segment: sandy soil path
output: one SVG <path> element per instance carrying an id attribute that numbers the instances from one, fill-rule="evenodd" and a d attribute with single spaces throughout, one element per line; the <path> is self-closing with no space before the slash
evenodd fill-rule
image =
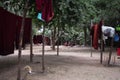
<path id="1" fill-rule="evenodd" d="M 26 48 L 26 50 L 23 50 L 22 54 L 22 78 L 23 78 L 26 72 L 23 68 L 25 67 L 23 66 L 29 65 L 32 69 L 33 70 L 32 74 L 28 74 L 27 79 L 25 80 L 120 80 L 120 60 L 116 58 L 116 53 L 114 50 L 111 63 L 112 65 L 108 67 L 109 66 L 105 66 L 106 62 L 108 58 L 108 51 L 110 50 L 106 50 L 106 52 L 104 52 L 104 59 L 103 64 L 100 64 L 100 52 L 96 50 L 92 50 L 93 56 L 94 57 L 90 57 L 91 49 L 90 47 L 78 47 L 80 46 L 70 47 L 60 46 L 60 55 L 58 56 L 56 56 L 56 51 L 52 51 L 50 47 L 51 46 L 46 46 L 45 49 L 45 69 L 46 67 L 45 73 L 41 73 L 42 70 L 41 65 L 41 46 L 35 45 L 34 44 L 34 48 L 33 53 L 34 51 L 33 63 L 30 63 L 29 60 L 29 47 Z M 0 80 L 17 80 L 17 55 L 18 51 L 16 50 L 15 49 L 15 53 L 11 55 L 4 57 L 0 56 Z"/>

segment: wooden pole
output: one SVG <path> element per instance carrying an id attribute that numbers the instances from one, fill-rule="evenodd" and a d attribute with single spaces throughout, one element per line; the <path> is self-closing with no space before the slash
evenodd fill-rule
<path id="1" fill-rule="evenodd" d="M 101 40 L 100 41 L 101 45 L 99 46 L 101 46 L 100 51 L 101 55 L 100 53 L 100 62 L 102 65 L 103 59 L 103 49 L 102 51 L 103 47 L 103 44 L 104 46 L 103 41 L 103 34 L 101 32 Z"/>
<path id="2" fill-rule="evenodd" d="M 91 52 L 90 56 L 92 57 L 93 56 L 92 51 L 92 35 L 91 38 Z"/>
<path id="3" fill-rule="evenodd" d="M 23 37 L 24 31 L 25 19 L 27 11 L 28 5 L 29 0 L 27 0 L 25 4 L 23 15 L 22 23 L 20 32 L 19 41 L 19 45 L 18 58 L 18 69 L 17 80 L 21 80 L 21 59 L 22 49 Z"/>
<path id="4" fill-rule="evenodd" d="M 57 48 L 57 56 L 59 56 L 59 25 L 58 27 L 58 37 Z"/>
<path id="5" fill-rule="evenodd" d="M 31 26 L 31 30 L 30 43 L 30 62 L 33 62 L 33 46 L 32 43 L 33 45 L 32 33 L 32 28 Z"/>
<path id="6" fill-rule="evenodd" d="M 109 55 L 108 64 L 109 66 L 111 58 L 112 54 L 113 44 L 113 37 L 111 40 L 110 50 Z"/>
<path id="7" fill-rule="evenodd" d="M 91 40 L 91 52 L 90 56 L 92 57 L 93 56 L 92 53 L 92 35 L 90 36 Z M 90 31 L 91 29 L 92 31 L 93 24 L 93 20 L 91 19 Z"/>
<path id="8" fill-rule="evenodd" d="M 46 71 L 45 70 L 45 66 L 44 59 L 45 48 L 44 50 L 45 44 L 45 28 L 47 25 L 47 23 L 44 23 L 43 30 L 43 35 L 42 33 L 43 38 L 43 42 L 42 49 L 42 72 Z"/>

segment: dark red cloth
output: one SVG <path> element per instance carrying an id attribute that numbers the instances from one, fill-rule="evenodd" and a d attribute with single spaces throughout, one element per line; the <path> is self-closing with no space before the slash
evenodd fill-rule
<path id="1" fill-rule="evenodd" d="M 93 43 L 94 35 L 94 28 L 95 26 L 94 25 L 91 27 L 90 34 L 92 37 L 92 45 L 93 47 Z"/>
<path id="2" fill-rule="evenodd" d="M 33 43 L 35 44 L 39 44 L 43 43 L 43 36 L 41 35 L 34 35 L 33 38 Z M 45 37 L 45 43 L 46 45 L 50 45 L 50 38 L 49 37 Z"/>
<path id="3" fill-rule="evenodd" d="M 37 36 L 35 34 L 33 37 L 33 42 L 34 44 L 38 44 Z"/>
<path id="4" fill-rule="evenodd" d="M 0 55 L 6 56 L 5 55 L 13 54 L 14 52 L 14 48 L 15 46 L 14 47 L 15 43 L 18 49 L 19 39 L 20 32 L 22 21 L 22 17 L 15 15 L 7 11 L 0 7 Z M 26 18 L 25 20 L 24 35 L 23 40 L 23 44 L 30 43 L 31 30 L 32 24 L 31 26 L 32 19 L 30 18 Z"/>
<path id="5" fill-rule="evenodd" d="M 17 20 L 16 29 L 16 33 L 15 42 L 15 46 L 17 50 L 19 47 L 19 40 L 20 32 L 22 21 L 22 17 L 18 16 L 17 15 Z"/>
<path id="6" fill-rule="evenodd" d="M 36 9 L 39 11 L 41 11 L 43 3 L 44 0 L 36 0 Z"/>
<path id="7" fill-rule="evenodd" d="M 98 25 L 99 24 L 95 24 L 93 28 L 94 28 L 93 41 L 93 45 L 94 49 L 98 49 L 98 28 L 99 30 Z"/>
<path id="8" fill-rule="evenodd" d="M 33 40 L 34 44 L 39 44 L 43 43 L 43 39 L 42 35 L 34 35 Z"/>
<path id="9" fill-rule="evenodd" d="M 52 4 L 52 0 L 44 0 L 44 6 L 42 12 L 42 19 L 46 21 L 47 22 L 49 22 L 53 17 L 54 16 Z"/>
<path id="10" fill-rule="evenodd" d="M 24 33 L 23 40 L 24 44 L 30 43 L 31 34 L 32 30 L 31 32 L 32 23 L 32 19 L 30 18 L 26 18 L 25 20 Z"/>
<path id="11" fill-rule="evenodd" d="M 45 41 L 46 45 L 50 45 L 50 38 L 49 37 L 45 37 Z"/>
<path id="12" fill-rule="evenodd" d="M 32 19 L 30 18 L 25 18 L 24 32 L 23 37 L 23 42 L 22 46 L 24 49 L 25 45 L 25 44 L 30 43 L 31 30 L 32 24 Z M 15 41 L 16 47 L 17 50 L 19 45 L 19 40 L 20 32 L 22 21 L 22 17 L 18 16 L 17 15 L 17 20 L 16 33 L 16 39 Z"/>
<path id="13" fill-rule="evenodd" d="M 3 9 L 2 13 L 3 11 L 3 13 L 0 14 L 2 17 L 0 18 L 0 22 L 2 21 L 2 23 L 0 23 L 0 25 L 1 26 L 0 29 L 1 30 L 0 37 L 0 42 L 3 44 L 0 44 L 0 49 L 1 47 L 0 54 L 0 55 L 4 55 L 3 56 L 14 53 L 14 43 L 15 37 L 16 23 L 16 16 L 13 14 Z"/>
<path id="14" fill-rule="evenodd" d="M 4 16 L 3 16 L 5 12 L 4 12 L 3 8 L 0 7 L 0 55 L 3 51 L 3 46 L 2 48 L 3 44 L 3 37 L 2 39 L 3 35 L 3 31 L 4 21 Z"/>
<path id="15" fill-rule="evenodd" d="M 102 29 L 102 27 L 103 23 L 104 25 L 103 20 L 101 20 L 98 25 L 98 35 L 99 39 L 101 39 Z"/>
<path id="16" fill-rule="evenodd" d="M 48 22 L 53 18 L 54 14 L 52 3 L 52 0 L 36 0 L 36 6 L 37 10 L 42 12 L 42 19 L 47 22 Z"/>

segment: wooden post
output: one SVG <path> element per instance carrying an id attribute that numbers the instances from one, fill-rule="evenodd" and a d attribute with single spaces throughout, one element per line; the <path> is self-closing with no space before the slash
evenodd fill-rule
<path id="1" fill-rule="evenodd" d="M 100 47 L 101 45 L 100 54 L 101 52 L 100 57 L 100 62 L 102 65 L 103 59 L 103 49 L 102 51 L 103 48 L 103 44 L 104 46 L 103 41 L 103 34 L 101 32 L 101 39 L 100 42 L 101 44 Z"/>
<path id="2" fill-rule="evenodd" d="M 90 56 L 92 57 L 93 56 L 92 51 L 92 36 L 90 37 L 91 39 L 91 52 Z"/>
<path id="3" fill-rule="evenodd" d="M 28 4 L 29 0 L 27 0 L 25 4 L 23 15 L 22 23 L 20 32 L 19 41 L 19 45 L 18 58 L 18 69 L 17 80 L 21 80 L 21 57 L 22 49 L 23 37 L 24 31 L 25 19 L 28 7 Z"/>
<path id="4" fill-rule="evenodd" d="M 45 28 L 47 25 L 47 23 L 44 23 L 43 30 L 43 35 L 42 33 L 43 38 L 43 42 L 42 49 L 42 72 L 46 71 L 45 70 L 45 66 L 44 59 L 45 48 L 44 50 L 45 44 Z"/>
<path id="5" fill-rule="evenodd" d="M 33 62 L 33 46 L 32 43 L 33 45 L 32 33 L 32 28 L 31 26 L 31 30 L 30 43 L 30 62 Z"/>
<path id="6" fill-rule="evenodd" d="M 58 34 L 57 38 L 58 36 L 57 48 L 57 56 L 59 56 L 59 25 L 58 27 Z"/>
<path id="7" fill-rule="evenodd" d="M 108 64 L 109 66 L 111 58 L 112 54 L 113 44 L 113 37 L 111 40 L 110 50 L 109 55 Z"/>
<path id="8" fill-rule="evenodd" d="M 90 36 L 91 40 L 91 52 L 90 56 L 92 57 L 92 35 Z M 93 20 L 91 19 L 90 23 L 91 21 L 90 30 L 92 30 L 93 24 Z"/>

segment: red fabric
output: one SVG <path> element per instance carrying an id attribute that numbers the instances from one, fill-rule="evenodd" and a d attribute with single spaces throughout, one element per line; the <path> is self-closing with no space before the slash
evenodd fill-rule
<path id="1" fill-rule="evenodd" d="M 38 11 L 41 11 L 43 3 L 44 0 L 36 0 L 36 7 Z"/>
<path id="2" fill-rule="evenodd" d="M 117 48 L 117 56 L 120 56 L 120 48 Z"/>
<path id="3" fill-rule="evenodd" d="M 38 44 L 38 40 L 36 35 L 34 35 L 33 38 L 33 42 L 34 44 Z"/>
<path id="4" fill-rule="evenodd" d="M 53 17 L 54 16 L 52 4 L 52 0 L 44 0 L 44 6 L 42 12 L 42 19 L 46 21 L 47 22 L 49 22 Z"/>
<path id="5" fill-rule="evenodd" d="M 4 17 L 0 18 L 0 22 L 2 19 L 2 23 L 0 23 L 0 25 L 2 25 L 0 28 L 2 30 L 0 34 L 0 42 L 3 44 L 0 44 L 1 49 L 0 54 L 0 55 L 4 55 L 2 56 L 14 53 L 14 43 L 15 37 L 16 23 L 16 16 L 13 14 L 5 10 L 1 11 L 4 12 L 0 15 Z"/>
<path id="6" fill-rule="evenodd" d="M 16 37 L 15 41 L 15 45 L 17 46 L 15 46 L 17 50 L 19 47 L 19 38 L 20 32 L 22 21 L 22 17 L 18 16 L 17 15 L 17 19 L 16 30 L 16 35 L 15 39 Z"/>
<path id="7" fill-rule="evenodd" d="M 43 43 L 43 39 L 42 35 L 34 35 L 33 38 L 33 43 L 35 44 L 39 44 Z M 50 38 L 49 37 L 45 37 L 45 43 L 46 45 L 50 45 Z"/>
<path id="8" fill-rule="evenodd" d="M 46 45 L 50 45 L 50 38 L 49 37 L 45 37 L 45 39 Z"/>
<path id="9" fill-rule="evenodd" d="M 39 44 L 43 43 L 43 39 L 42 35 L 34 35 L 33 40 L 34 44 L 36 44 L 41 43 Z"/>
<path id="10" fill-rule="evenodd" d="M 32 19 L 30 18 L 26 18 L 25 20 L 24 33 L 23 40 L 24 44 L 30 43 L 31 31 L 32 23 Z"/>
<path id="11" fill-rule="evenodd" d="M 94 35 L 94 28 L 95 26 L 94 25 L 91 27 L 90 34 L 92 37 L 92 45 L 93 47 L 93 43 Z"/>
<path id="12" fill-rule="evenodd" d="M 0 55 L 4 55 L 2 56 L 8 55 L 14 53 L 14 44 L 16 40 L 16 45 L 18 48 L 19 38 L 20 32 L 22 20 L 22 17 L 15 15 L 7 11 L 0 7 Z M 23 42 L 25 44 L 30 42 L 31 28 L 32 27 L 31 24 L 31 18 L 26 18 L 25 21 L 24 33 Z"/>
<path id="13" fill-rule="evenodd" d="M 25 44 L 30 43 L 31 30 L 32 24 L 32 19 L 30 18 L 25 18 L 25 24 L 24 28 L 23 41 L 22 47 L 24 48 L 25 46 Z M 16 49 L 18 49 L 19 44 L 19 40 L 20 32 L 22 21 L 22 17 L 18 16 L 17 17 L 17 24 L 16 28 L 17 26 L 16 31 L 16 42 L 15 40 L 16 44 Z"/>
<path id="14" fill-rule="evenodd" d="M 94 49 L 98 49 L 98 24 L 95 24 L 94 27 L 94 33 L 93 37 L 94 35 L 93 40 L 93 45 Z"/>
<path id="15" fill-rule="evenodd" d="M 54 14 L 52 3 L 52 0 L 36 0 L 36 4 L 37 10 L 42 12 L 42 19 L 46 21 L 47 22 L 48 22 L 53 18 Z"/>
<path id="16" fill-rule="evenodd" d="M 4 12 L 3 8 L 0 7 L 0 55 L 3 51 L 3 37 L 2 39 L 3 35 L 3 31 L 4 21 L 4 16 L 3 16 L 5 12 Z"/>
<path id="17" fill-rule="evenodd" d="M 101 20 L 98 25 L 98 37 L 101 39 L 102 30 L 103 20 Z"/>

